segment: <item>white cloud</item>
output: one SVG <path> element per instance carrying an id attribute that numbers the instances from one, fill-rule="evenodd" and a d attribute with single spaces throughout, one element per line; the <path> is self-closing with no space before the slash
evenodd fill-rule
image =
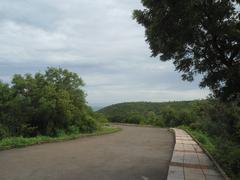
<path id="1" fill-rule="evenodd" d="M 87 85 L 85 88 L 87 92 L 89 104 L 109 104 L 124 101 L 149 101 L 186 100 L 206 97 L 208 90 L 203 91 L 198 88 L 198 81 L 193 83 L 182 82 L 179 74 L 174 71 L 174 67 L 170 62 L 166 63 L 160 62 L 155 58 L 150 58 L 150 51 L 144 40 L 144 29 L 132 19 L 132 13 L 133 9 L 142 8 L 141 4 L 139 0 L 97 0 L 93 1 L 85 0 L 34 0 L 26 0 L 22 1 L 16 0 L 1 0 L 0 5 L 0 79 L 8 82 L 13 73 L 21 73 L 42 71 L 48 66 L 54 66 L 67 68 L 78 73 L 82 76 Z"/>

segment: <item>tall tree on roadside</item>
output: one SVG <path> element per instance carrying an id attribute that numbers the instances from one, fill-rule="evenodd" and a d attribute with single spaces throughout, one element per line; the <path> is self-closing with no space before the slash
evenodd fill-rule
<path id="1" fill-rule="evenodd" d="M 232 100 L 237 99 L 240 95 L 240 16 L 239 9 L 240 0 L 154 0 L 142 0 L 142 4 L 146 8 L 142 10 L 134 10 L 133 17 L 137 22 L 145 27 L 146 40 L 149 44 L 154 57 L 160 55 L 160 60 L 165 61 L 172 60 L 175 66 L 177 71 L 182 72 L 182 76 L 183 80 L 193 81 L 195 74 L 202 74 L 203 78 L 200 83 L 200 87 L 209 87 L 212 91 L 214 96 L 223 100 Z"/>
<path id="2" fill-rule="evenodd" d="M 94 114 L 88 105 L 85 99 L 86 95 L 82 88 L 84 84 L 81 78 L 76 73 L 60 68 L 53 68 L 49 67 L 44 73 L 37 73 L 34 75 L 28 74 L 22 75 L 18 74 L 14 75 L 11 85 L 4 84 L 0 80 L 0 139 L 9 136 L 27 136 L 46 135 L 55 136 L 59 134 L 59 132 L 63 132 L 67 133 L 73 130 L 81 132 L 91 132 L 97 129 L 97 123 L 94 118 Z"/>

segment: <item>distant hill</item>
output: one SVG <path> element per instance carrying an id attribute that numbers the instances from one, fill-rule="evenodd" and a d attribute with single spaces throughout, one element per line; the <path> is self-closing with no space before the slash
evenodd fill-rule
<path id="1" fill-rule="evenodd" d="M 163 110 L 170 109 L 176 111 L 183 111 L 187 110 L 192 107 L 192 105 L 199 102 L 205 100 L 195 100 L 193 101 L 182 101 L 162 102 L 128 102 L 111 105 L 103 108 L 98 111 L 99 112 L 103 114 L 112 122 L 126 122 L 128 117 L 132 115 L 133 114 L 138 114 L 145 117 L 147 113 L 152 112 L 157 116 L 160 115 Z"/>

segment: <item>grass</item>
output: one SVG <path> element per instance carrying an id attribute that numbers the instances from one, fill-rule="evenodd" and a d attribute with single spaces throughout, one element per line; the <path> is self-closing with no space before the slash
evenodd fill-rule
<path id="1" fill-rule="evenodd" d="M 92 133 L 73 134 L 62 134 L 62 135 L 57 137 L 41 136 L 32 137 L 28 138 L 20 136 L 21 137 L 10 137 L 0 140 L 0 150 L 4 150 L 14 148 L 18 148 L 32 145 L 37 144 L 48 143 L 52 142 L 56 142 L 74 139 L 84 137 L 95 136 L 113 133 L 117 132 L 121 130 L 121 128 L 110 126 L 105 126 L 98 130 Z"/>

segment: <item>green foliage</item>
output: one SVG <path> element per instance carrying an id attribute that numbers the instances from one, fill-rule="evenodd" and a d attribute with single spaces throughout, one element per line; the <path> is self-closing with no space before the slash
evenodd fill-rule
<path id="1" fill-rule="evenodd" d="M 79 134 L 80 132 L 80 131 L 79 127 L 75 126 L 70 126 L 67 131 L 68 134 Z"/>
<path id="2" fill-rule="evenodd" d="M 142 102 L 138 102 L 122 103 L 109 106 L 97 111 L 105 115 L 108 120 L 112 122 L 134 123 L 139 124 L 140 122 L 146 124 L 162 126 L 172 126 L 179 125 L 182 123 L 180 122 L 175 122 L 178 121 L 182 121 L 177 117 L 181 115 L 176 115 L 177 110 L 181 111 L 182 113 L 182 117 L 189 114 L 183 112 L 187 112 L 190 107 L 191 107 L 193 102 L 189 101 L 184 101 L 180 102 L 170 102 L 162 103 Z M 185 121 L 189 121 L 188 120 L 186 116 Z"/>
<path id="3" fill-rule="evenodd" d="M 62 129 L 56 129 L 55 132 L 55 136 L 58 137 L 62 137 L 66 135 L 65 131 Z"/>
<path id="4" fill-rule="evenodd" d="M 95 117 L 96 121 L 103 124 L 108 123 L 108 119 L 106 118 L 104 114 L 97 112 L 94 113 L 94 119 Z"/>
<path id="5" fill-rule="evenodd" d="M 8 129 L 1 124 L 0 125 L 0 140 L 4 138 L 8 137 L 9 134 Z"/>
<path id="6" fill-rule="evenodd" d="M 21 146 L 36 144 L 38 142 L 44 141 L 48 139 L 47 138 L 46 136 L 39 136 L 32 138 L 25 138 L 21 136 L 17 137 L 11 137 L 5 138 L 0 141 L 0 146 L 1 148 L 6 147 L 12 146 L 15 147 L 23 147 Z"/>
<path id="7" fill-rule="evenodd" d="M 215 97 L 219 97 L 223 100 L 227 100 L 238 99 L 240 92 L 240 30 L 240 21 L 239 0 L 224 0 L 220 1 L 214 0 L 196 0 L 192 1 L 186 0 L 175 1 L 169 0 L 142 0 L 142 4 L 146 8 L 142 10 L 134 10 L 133 17 L 137 22 L 145 27 L 146 40 L 149 44 L 152 51 L 152 56 L 160 56 L 161 61 L 173 61 L 177 71 L 182 72 L 182 76 L 183 80 L 192 81 L 195 74 L 204 74 L 200 85 L 202 87 L 209 87 L 212 91 Z"/>
<path id="8" fill-rule="evenodd" d="M 240 177 L 239 168 L 240 170 L 240 145 L 238 144 L 233 143 L 231 140 L 224 140 L 224 144 L 222 140 L 223 139 L 218 138 L 215 140 L 215 144 L 216 148 L 213 154 L 220 164 L 224 169 L 231 177 L 231 178 L 235 180 L 235 179 L 238 180 Z"/>
<path id="9" fill-rule="evenodd" d="M 222 158 L 223 156 L 222 163 L 222 164 L 226 164 L 227 170 L 230 173 L 228 174 L 232 174 L 234 179 L 239 179 L 240 175 L 239 168 L 240 170 L 240 146 L 236 146 L 234 147 L 230 146 L 231 148 L 228 147 L 228 151 L 227 155 L 225 154 L 221 154 Z"/>
<path id="10" fill-rule="evenodd" d="M 0 82 L 0 110 L 0 137 L 13 136 L 18 136 L 31 137 L 39 135 L 56 136 L 61 136 L 68 132 L 73 130 L 72 127 L 76 127 L 75 132 L 91 132 L 97 129 L 97 123 L 94 118 L 94 114 L 90 108 L 86 105 L 85 94 L 81 88 L 84 84 L 81 78 L 77 74 L 61 68 L 48 68 L 43 74 L 37 73 L 34 75 L 29 74 L 21 75 L 14 75 L 11 86 Z"/>
<path id="11" fill-rule="evenodd" d="M 87 114 L 84 118 L 84 119 L 81 120 L 79 124 L 80 130 L 80 132 L 92 132 L 96 130 L 97 130 L 97 125 L 95 119 L 92 119 L 94 118 L 88 115 Z"/>
<path id="12" fill-rule="evenodd" d="M 70 133 L 66 134 L 62 131 L 59 131 L 59 136 L 55 137 L 44 136 L 28 137 L 21 137 L 23 136 L 15 137 L 9 137 L 5 138 L 0 141 L 0 150 L 3 149 L 11 148 L 22 147 L 35 144 L 50 142 L 53 142 L 66 140 L 73 139 L 81 137 L 92 136 L 99 135 L 108 134 L 120 131 L 122 129 L 118 128 L 109 126 L 107 127 L 103 127 L 99 130 L 94 132 L 95 133 L 91 133 L 85 134 L 87 133 L 81 134 L 77 133 L 75 130 L 76 127 L 71 127 L 74 128 L 73 133 L 69 132 Z"/>
<path id="13" fill-rule="evenodd" d="M 131 113 L 127 118 L 127 123 L 139 124 L 143 124 L 144 122 L 144 117 L 139 113 L 135 112 L 131 112 Z"/>

